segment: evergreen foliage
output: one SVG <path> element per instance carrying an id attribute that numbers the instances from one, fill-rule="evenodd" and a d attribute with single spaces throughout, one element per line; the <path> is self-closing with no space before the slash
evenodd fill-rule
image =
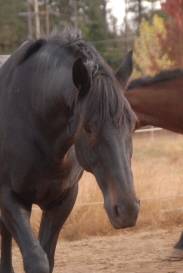
<path id="1" fill-rule="evenodd" d="M 77 6 L 73 6 L 76 0 L 47 0 L 49 15 L 50 32 L 56 26 L 65 21 L 77 26 L 81 29 L 84 41 L 92 43 L 97 49 L 107 62 L 114 70 L 118 68 L 128 50 L 134 49 L 134 61 L 135 67 L 133 77 L 150 74 L 151 75 L 163 69 L 183 67 L 183 0 L 167 0 L 162 2 L 162 8 L 158 10 L 156 5 L 159 0 L 125 0 L 126 8 L 126 16 L 123 25 L 120 30 L 117 27 L 117 19 L 107 7 L 108 0 L 77 0 Z M 0 0 L 0 24 L 1 28 L 0 35 L 0 54 L 10 54 L 20 46 L 28 37 L 27 0 Z M 45 12 L 45 0 L 38 0 L 40 14 L 41 32 L 46 34 Z M 31 17 L 33 32 L 33 38 L 36 38 L 35 31 L 34 0 L 29 0 L 32 13 Z M 128 37 L 139 36 L 136 40 L 128 40 Z"/>
<path id="2" fill-rule="evenodd" d="M 19 14 L 21 11 L 25 10 L 25 2 L 21 0 L 11 1 L 13 0 L 0 0 L 0 24 L 1 28 L 0 35 L 0 54 L 11 54 L 25 39 L 26 35 L 27 21 L 25 21 L 25 18 L 20 17 Z"/>

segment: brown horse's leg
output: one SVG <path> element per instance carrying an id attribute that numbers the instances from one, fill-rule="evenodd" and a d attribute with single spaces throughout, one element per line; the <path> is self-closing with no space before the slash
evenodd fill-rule
<path id="1" fill-rule="evenodd" d="M 12 237 L 11 235 L 4 224 L 1 217 L 0 218 L 0 225 L 1 243 L 1 260 L 0 273 L 6 272 L 7 273 L 14 273 L 14 271 L 12 265 Z"/>
<path id="2" fill-rule="evenodd" d="M 19 247 L 23 257 L 24 269 L 26 273 L 49 273 L 49 265 L 48 260 L 46 254 L 43 250 L 38 241 L 35 237 L 32 231 L 30 224 L 30 219 L 31 205 L 22 200 L 18 195 L 13 192 L 7 187 L 5 186 L 1 188 L 1 208 L 2 218 L 4 223 L 14 238 L 17 243 Z"/>
<path id="3" fill-rule="evenodd" d="M 178 242 L 174 247 L 170 254 L 169 253 L 168 257 L 171 258 L 183 259 L 183 231 L 181 235 L 181 236 Z"/>
<path id="4" fill-rule="evenodd" d="M 52 273 L 54 265 L 54 255 L 59 233 L 62 227 L 70 213 L 75 203 L 78 191 L 78 184 L 76 183 L 68 192 L 64 198 L 60 202 L 60 204 L 56 207 L 50 210 L 46 211 L 43 212 L 40 228 L 39 233 L 39 237 L 40 243 L 47 255 L 49 262 L 50 266 L 50 270 L 49 273 Z"/>

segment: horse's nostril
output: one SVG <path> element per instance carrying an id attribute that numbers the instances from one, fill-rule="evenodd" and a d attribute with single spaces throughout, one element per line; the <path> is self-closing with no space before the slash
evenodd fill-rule
<path id="1" fill-rule="evenodd" d="M 115 216 L 116 218 L 120 217 L 119 208 L 118 206 L 115 206 L 114 209 Z"/>
<path id="2" fill-rule="evenodd" d="M 131 219 L 136 218 L 136 217 L 138 214 L 140 207 L 140 198 L 137 197 L 136 201 L 132 204 L 134 205 L 125 204 L 127 205 L 122 204 L 124 205 L 119 205 L 119 204 L 114 206 L 113 210 L 114 212 L 114 217 L 117 219 L 124 219 L 126 216 L 126 218 L 130 217 Z"/>

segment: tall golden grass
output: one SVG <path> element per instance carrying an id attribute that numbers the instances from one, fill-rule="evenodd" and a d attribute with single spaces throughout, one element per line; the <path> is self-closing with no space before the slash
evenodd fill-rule
<path id="1" fill-rule="evenodd" d="M 146 228 L 170 228 L 183 224 L 183 198 L 176 195 L 183 195 L 183 136 L 176 134 L 170 134 L 162 137 L 162 133 L 157 133 L 155 141 L 151 141 L 149 135 L 146 134 L 144 138 L 135 135 L 133 140 L 134 152 L 133 151 L 132 167 L 136 191 L 141 200 L 141 211 L 135 229 Z M 98 187 L 94 177 L 90 174 L 85 172 L 79 183 L 79 192 L 76 204 L 72 212 L 64 226 L 59 238 L 72 240 L 93 235 L 109 235 L 123 232 L 122 231 L 113 229 L 108 219 L 102 204 L 87 204 L 85 203 L 103 202 L 103 198 L 101 192 Z M 41 215 L 41 211 L 37 209 L 33 211 L 31 218 L 31 223 L 35 232 L 37 232 Z"/>

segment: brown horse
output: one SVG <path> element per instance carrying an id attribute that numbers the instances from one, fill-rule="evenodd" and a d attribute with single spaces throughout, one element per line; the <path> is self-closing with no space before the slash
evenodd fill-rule
<path id="1" fill-rule="evenodd" d="M 183 69 L 177 69 L 175 70 L 166 70 L 162 71 L 153 77 L 144 77 L 133 80 L 129 83 L 128 90 L 125 94 L 126 97 L 137 116 L 139 120 L 138 127 L 149 125 L 160 127 L 179 133 L 183 134 L 183 73 Z"/>
<path id="2" fill-rule="evenodd" d="M 150 125 L 161 127 L 175 132 L 183 134 L 183 69 L 177 69 L 175 70 L 164 70 L 157 74 L 153 77 L 144 77 L 133 80 L 129 83 L 128 89 L 125 93 L 126 97 L 137 116 L 139 121 L 136 128 L 143 126 Z M 183 232 L 178 242 L 168 257 L 172 258 L 183 258 Z"/>

